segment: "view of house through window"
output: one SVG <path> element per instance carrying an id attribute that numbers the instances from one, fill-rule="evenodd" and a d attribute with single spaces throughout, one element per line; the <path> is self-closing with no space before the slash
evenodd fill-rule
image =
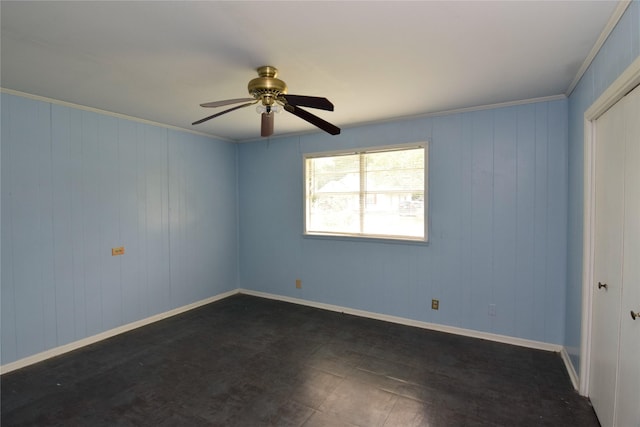
<path id="1" fill-rule="evenodd" d="M 427 172 L 427 144 L 416 144 L 358 151 L 309 154 L 305 156 L 305 235 L 330 235 L 426 241 L 427 237 Z"/>

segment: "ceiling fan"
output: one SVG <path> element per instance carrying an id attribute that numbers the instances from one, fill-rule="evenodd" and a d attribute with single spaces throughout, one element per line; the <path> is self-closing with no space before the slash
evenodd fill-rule
<path id="1" fill-rule="evenodd" d="M 327 98 L 287 94 L 287 87 L 284 81 L 276 78 L 278 70 L 272 66 L 262 66 L 257 69 L 259 77 L 252 79 L 248 85 L 248 90 L 252 98 L 242 98 L 217 101 L 200 104 L 203 108 L 218 107 L 240 103 L 244 103 L 204 118 L 192 123 L 192 125 L 196 125 L 230 112 L 259 103 L 258 110 L 261 114 L 261 137 L 273 135 L 274 121 L 274 114 L 282 108 L 294 115 L 333 135 L 340 134 L 340 128 L 299 107 L 302 106 L 331 111 L 335 110 L 333 105 Z"/>

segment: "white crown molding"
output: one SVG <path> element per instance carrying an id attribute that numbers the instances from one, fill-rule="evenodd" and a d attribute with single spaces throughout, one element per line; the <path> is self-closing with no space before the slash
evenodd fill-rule
<path id="1" fill-rule="evenodd" d="M 567 95 L 562 94 L 548 96 L 498 103 L 446 110 L 435 112 L 423 113 L 415 115 L 401 116 L 384 119 L 379 119 L 371 121 L 360 122 L 342 126 L 342 129 L 348 129 L 377 124 L 398 122 L 425 118 L 446 116 L 456 114 L 495 109 L 524 105 L 543 102 L 548 102 L 567 99 Z M 313 130 L 314 131 L 297 132 L 279 136 L 274 139 L 280 139 L 303 136 L 315 133 L 321 133 L 321 131 Z M 237 143 L 251 143 L 265 140 L 265 138 L 253 138 L 239 141 Z"/>
<path id="2" fill-rule="evenodd" d="M 535 103 L 546 102 L 561 100 L 568 98 L 563 94 L 549 96 L 541 97 L 498 103 L 467 107 L 440 111 L 415 115 L 393 118 L 385 120 L 378 120 L 374 122 L 365 122 L 348 126 L 349 127 L 355 127 L 374 124 L 375 123 L 393 122 L 407 120 L 425 118 L 446 116 L 456 114 L 465 113 L 511 107 Z"/>
<path id="3" fill-rule="evenodd" d="M 566 93 L 567 97 L 570 96 L 584 74 L 593 61 L 595 57 L 598 53 L 613 30 L 628 7 L 633 2 L 630 0 L 620 0 L 618 4 L 597 40 L 582 64 L 574 78 L 567 89 Z"/>
<path id="4" fill-rule="evenodd" d="M 30 99 L 68 107 L 132 121 L 189 133 L 236 144 L 241 143 L 248 143 L 264 141 L 264 137 L 246 139 L 242 140 L 234 140 L 210 134 L 170 125 L 113 112 L 54 99 L 0 87 L 0 93 L 4 93 Z M 343 127 L 343 129 L 348 129 L 370 125 L 425 118 L 445 116 L 449 115 L 509 107 L 544 102 L 562 100 L 568 97 L 563 94 L 548 96 L 476 106 L 406 116 L 402 116 L 385 119 L 355 123 Z M 273 139 L 293 138 L 322 132 L 314 129 L 309 131 L 295 132 L 279 136 Z"/>
<path id="5" fill-rule="evenodd" d="M 99 109 L 41 96 L 0 87 L 0 93 L 4 93 L 25 98 L 67 107 L 79 110 L 91 112 L 113 117 L 150 125 L 197 135 L 206 137 L 212 139 L 220 140 L 222 142 L 237 143 L 237 141 L 222 137 L 181 127 L 169 125 L 123 114 Z"/>

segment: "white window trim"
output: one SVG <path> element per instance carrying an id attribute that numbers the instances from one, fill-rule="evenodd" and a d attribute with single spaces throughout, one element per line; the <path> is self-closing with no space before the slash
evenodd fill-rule
<path id="1" fill-rule="evenodd" d="M 401 144 L 355 148 L 348 149 L 306 153 L 303 154 L 302 168 L 303 186 L 302 184 L 303 216 L 303 237 L 313 238 L 364 241 L 377 241 L 395 243 L 403 243 L 428 244 L 429 240 L 430 217 L 429 200 L 429 156 L 430 142 L 427 140 L 424 141 Z M 385 235 L 370 235 L 355 233 L 323 232 L 307 232 L 307 212 L 308 208 L 306 178 L 306 161 L 313 158 L 365 153 L 369 153 L 382 152 L 396 150 L 410 149 L 412 148 L 420 148 L 424 149 L 424 199 L 423 203 L 424 209 L 424 238 L 415 238 L 407 236 Z"/>

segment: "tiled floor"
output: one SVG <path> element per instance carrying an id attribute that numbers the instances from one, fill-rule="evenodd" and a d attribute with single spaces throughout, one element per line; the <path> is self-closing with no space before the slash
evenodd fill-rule
<path id="1" fill-rule="evenodd" d="M 1 377 L 1 426 L 63 425 L 68 426 L 350 426 L 599 426 L 589 402 L 574 391 L 559 355 L 551 353 L 419 329 L 243 295 L 238 295 Z"/>

